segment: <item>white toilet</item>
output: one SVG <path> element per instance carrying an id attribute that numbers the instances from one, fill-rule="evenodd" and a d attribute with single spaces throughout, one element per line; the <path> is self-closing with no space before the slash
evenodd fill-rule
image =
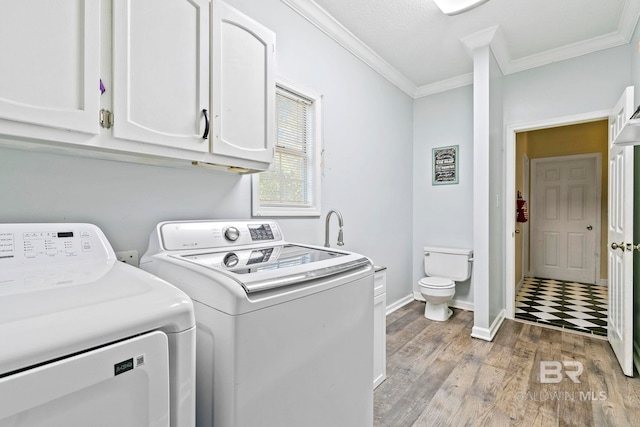
<path id="1" fill-rule="evenodd" d="M 435 247 L 424 247 L 424 269 L 427 276 L 419 281 L 420 292 L 426 300 L 426 304 L 424 316 L 429 319 L 439 321 L 446 321 L 452 314 L 452 310 L 448 308 L 448 303 L 453 297 L 455 293 L 455 282 L 461 282 L 470 278 L 471 272 L 471 265 L 473 258 L 473 251 L 468 249 L 462 249 Z"/>

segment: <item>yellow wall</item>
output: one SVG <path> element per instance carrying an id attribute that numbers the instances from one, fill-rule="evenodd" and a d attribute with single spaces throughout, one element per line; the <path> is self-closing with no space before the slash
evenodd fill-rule
<path id="1" fill-rule="evenodd" d="M 519 133 L 516 136 L 516 191 L 524 192 L 523 183 L 523 162 L 525 153 L 530 159 L 592 153 L 601 153 L 601 214 L 600 279 L 607 279 L 607 262 L 606 255 L 608 213 L 607 209 L 608 191 L 608 149 L 607 145 L 608 135 L 608 125 L 607 120 L 593 122 Z M 516 235 L 515 273 L 516 286 L 520 281 L 523 274 L 522 255 L 522 232 Z M 522 231 L 522 223 L 516 223 L 516 227 Z"/>

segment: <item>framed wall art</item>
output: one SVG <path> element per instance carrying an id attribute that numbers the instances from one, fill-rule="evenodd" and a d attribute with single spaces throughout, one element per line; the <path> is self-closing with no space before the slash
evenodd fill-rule
<path id="1" fill-rule="evenodd" d="M 458 153 L 459 145 L 452 146 L 433 148 L 432 153 L 432 168 L 433 172 L 432 177 L 432 185 L 458 184 Z"/>

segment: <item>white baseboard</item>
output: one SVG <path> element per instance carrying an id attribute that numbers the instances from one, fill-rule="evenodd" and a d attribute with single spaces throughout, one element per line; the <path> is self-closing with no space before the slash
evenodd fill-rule
<path id="1" fill-rule="evenodd" d="M 595 285 L 603 286 L 607 287 L 608 285 L 608 280 L 606 279 L 596 279 Z"/>
<path id="2" fill-rule="evenodd" d="M 634 348 L 634 352 L 633 356 L 634 364 L 636 369 L 640 374 L 640 346 L 635 340 L 633 344 Z"/>
<path id="3" fill-rule="evenodd" d="M 393 312 L 404 306 L 408 304 L 414 300 L 413 295 L 410 294 L 405 297 L 397 301 L 386 307 L 386 314 L 387 316 Z"/>
<path id="4" fill-rule="evenodd" d="M 453 299 L 453 300 L 449 301 L 448 306 L 450 307 L 457 308 L 469 311 L 474 311 L 474 304 L 470 302 Z M 413 290 L 413 299 L 420 301 L 425 302 L 423 295 L 419 292 Z"/>
<path id="5" fill-rule="evenodd" d="M 452 299 L 448 304 L 449 308 L 450 307 L 461 309 L 468 311 L 474 311 L 474 303 Z"/>
<path id="6" fill-rule="evenodd" d="M 505 310 L 503 309 L 498 315 L 490 327 L 491 328 L 481 328 L 474 326 L 472 329 L 471 337 L 481 339 L 488 341 L 492 341 L 504 320 L 505 318 Z"/>

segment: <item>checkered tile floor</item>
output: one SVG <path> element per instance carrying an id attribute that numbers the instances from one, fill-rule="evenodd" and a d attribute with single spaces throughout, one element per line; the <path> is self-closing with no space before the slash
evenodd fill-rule
<path id="1" fill-rule="evenodd" d="M 536 322 L 602 336 L 607 336 L 607 287 L 547 279 L 533 278 L 525 278 L 522 286 L 516 297 L 516 310 L 515 317 L 519 319 Z"/>

